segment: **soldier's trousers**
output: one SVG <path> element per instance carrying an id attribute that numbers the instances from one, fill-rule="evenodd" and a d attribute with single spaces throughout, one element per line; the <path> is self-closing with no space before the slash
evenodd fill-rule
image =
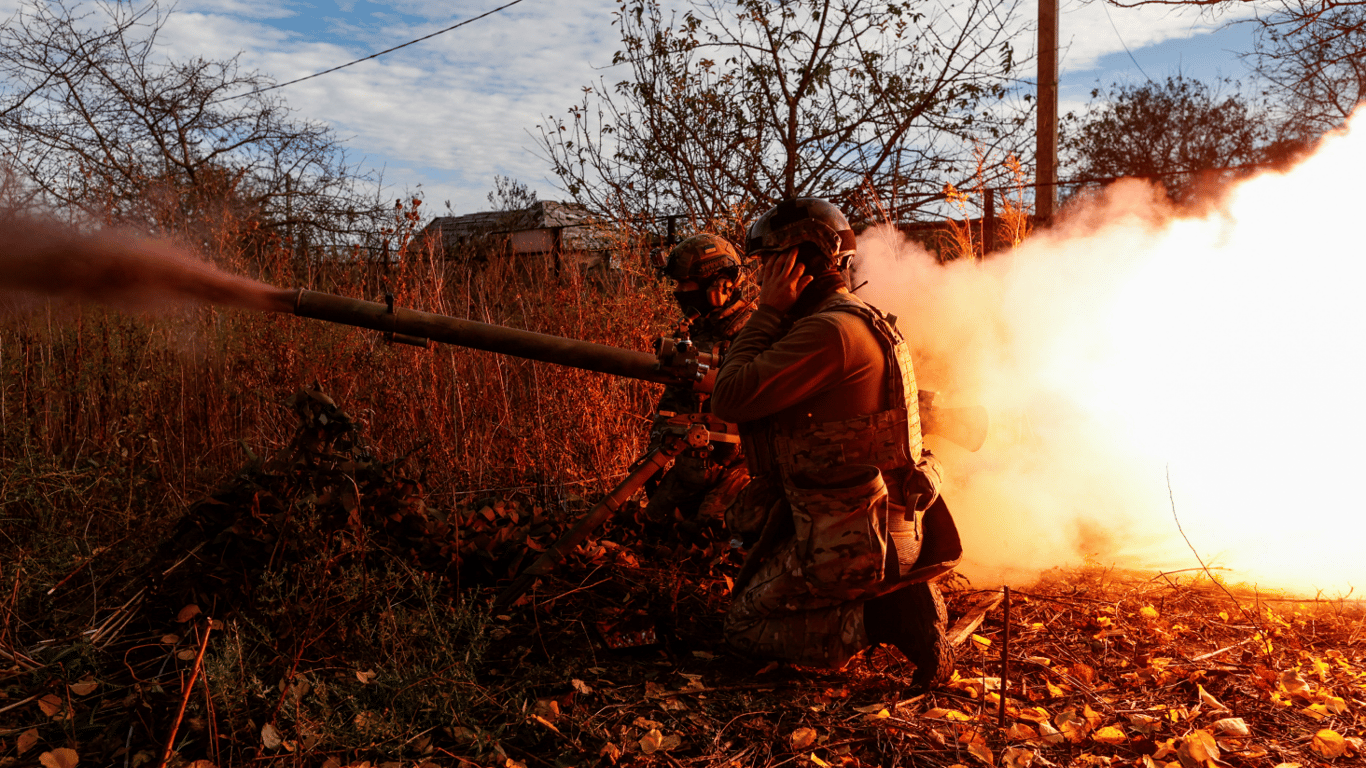
<path id="1" fill-rule="evenodd" d="M 870 644 L 864 622 L 864 599 L 855 599 L 813 596 L 803 576 L 795 539 L 788 538 L 758 570 L 741 592 L 733 598 L 724 629 L 726 642 L 746 655 L 777 659 L 804 665 L 838 668 Z"/>

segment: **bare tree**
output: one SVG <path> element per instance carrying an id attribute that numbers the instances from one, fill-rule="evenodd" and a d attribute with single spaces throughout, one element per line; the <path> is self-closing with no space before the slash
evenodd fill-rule
<path id="1" fill-rule="evenodd" d="M 1280 109 L 1278 135 L 1282 155 L 1289 156 L 1321 134 L 1343 124 L 1359 103 L 1366 99 L 1366 0 L 1277 0 L 1269 6 L 1261 6 L 1255 19 L 1230 22 L 1256 24 L 1254 50 L 1245 54 L 1257 74 L 1268 84 L 1267 93 Z M 1205 7 L 1213 14 L 1241 4 L 1233 0 L 1105 0 L 1119 7 L 1146 5 L 1181 5 Z"/>
<path id="2" fill-rule="evenodd" d="M 1286 140 L 1304 142 L 1343 124 L 1353 111 L 1366 97 L 1366 5 L 1354 3 L 1331 6 L 1306 0 L 1289 0 L 1277 13 L 1261 18 L 1251 58 L 1258 74 L 1269 83 L 1269 91 L 1283 107 Z"/>
<path id="3" fill-rule="evenodd" d="M 1118 85 L 1092 90 L 1093 105 L 1086 114 L 1069 113 L 1062 122 L 1063 147 L 1072 178 L 1103 179 L 1124 176 L 1150 177 L 1161 183 L 1175 200 L 1187 199 L 1204 181 L 1197 172 L 1238 168 L 1263 161 L 1272 133 L 1262 113 L 1236 92 L 1224 95 L 1207 83 L 1176 75 L 1161 83 L 1150 82 L 1136 85 Z M 1221 81 L 1223 87 L 1233 86 L 1227 81 Z"/>
<path id="4" fill-rule="evenodd" d="M 240 214 L 302 239 L 353 235 L 372 230 L 381 211 L 372 185 L 347 164 L 343 150 L 325 125 L 295 119 L 279 97 L 262 91 L 272 83 L 266 76 L 241 70 L 236 59 L 168 61 L 156 41 L 167 14 L 155 3 L 100 2 L 90 7 L 38 0 L 27 4 L 0 28 L 0 127 L 6 159 L 50 204 L 73 207 L 108 218 L 167 228 L 173 218 L 192 222 L 206 207 L 229 199 Z"/>
<path id="5" fill-rule="evenodd" d="M 562 118 L 548 119 L 541 132 L 542 145 L 561 182 L 574 198 L 599 210 L 684 214 L 696 222 L 729 220 L 792 196 L 817 195 L 852 201 L 859 195 L 876 195 L 896 217 L 905 217 L 941 195 L 947 181 L 961 184 L 976 172 L 975 151 L 1005 155 L 1027 139 L 1024 110 L 1005 103 L 1017 63 L 1010 39 L 1017 0 L 973 0 L 951 5 L 913 0 L 873 3 L 856 0 L 691 0 L 680 15 L 668 15 L 658 0 L 624 0 L 614 20 L 623 42 L 613 61 L 627 72 L 619 82 L 584 89 L 584 99 Z"/>

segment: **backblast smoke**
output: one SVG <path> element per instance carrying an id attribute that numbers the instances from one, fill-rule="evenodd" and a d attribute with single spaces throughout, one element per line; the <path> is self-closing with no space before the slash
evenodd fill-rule
<path id="1" fill-rule="evenodd" d="M 165 240 L 151 240 L 123 230 L 82 231 L 35 212 L 6 212 L 0 219 L 0 296 L 19 303 L 38 296 L 81 302 L 97 302 L 132 311 L 152 311 L 179 304 L 215 304 L 257 310 L 291 312 L 291 295 L 261 282 L 227 273 L 199 259 L 184 248 Z"/>
<path id="2" fill-rule="evenodd" d="M 1353 171 L 1366 167 L 1366 115 L 1358 115 L 1342 132 L 1326 137 L 1312 156 L 1288 172 L 1263 174 L 1231 188 L 1219 209 L 1199 217 L 1178 217 L 1149 184 L 1119 182 L 1009 253 L 944 265 L 891 229 L 871 230 L 859 238 L 860 277 L 870 280 L 864 297 L 896 314 L 916 351 L 922 387 L 942 392 L 947 406 L 978 402 L 990 409 L 993 422 L 986 445 L 977 455 L 932 442 L 951 470 L 947 495 L 964 531 L 967 574 L 978 582 L 1027 581 L 1049 566 L 1081 563 L 1174 569 L 1200 568 L 1191 547 L 1225 579 L 1268 587 L 1340 595 L 1366 583 L 1366 502 L 1359 481 L 1366 463 L 1366 303 L 1361 299 L 1366 269 Z"/>

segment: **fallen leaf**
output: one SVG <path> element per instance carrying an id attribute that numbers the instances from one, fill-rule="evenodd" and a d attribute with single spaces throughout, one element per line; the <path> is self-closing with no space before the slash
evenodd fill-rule
<path id="1" fill-rule="evenodd" d="M 1006 731 L 1007 738 L 1019 741 L 1031 741 L 1036 740 L 1040 737 L 1038 731 L 1028 725 L 1021 723 L 1014 723 Z"/>
<path id="2" fill-rule="evenodd" d="M 1345 699 L 1331 695 L 1324 695 L 1321 703 L 1327 712 L 1334 714 L 1345 714 L 1348 712 Z"/>
<path id="3" fill-rule="evenodd" d="M 981 650 L 985 650 L 989 648 L 992 643 L 991 639 L 982 636 L 975 633 L 971 635 L 971 639 L 976 646 Z"/>
<path id="4" fill-rule="evenodd" d="M 855 707 L 854 711 L 864 714 L 875 714 L 884 709 L 886 705 L 880 704 L 873 704 L 865 706 Z"/>
<path id="5" fill-rule="evenodd" d="M 1047 722 L 1040 722 L 1039 729 L 1045 744 L 1056 745 L 1063 742 L 1066 738 L 1053 726 Z"/>
<path id="6" fill-rule="evenodd" d="M 178 623 L 186 623 L 202 613 L 201 609 L 196 604 L 188 604 L 179 611 L 175 620 Z"/>
<path id="7" fill-rule="evenodd" d="M 1146 619 L 1155 619 L 1159 617 L 1159 613 L 1156 608 L 1150 605 L 1145 605 L 1140 611 L 1141 616 Z"/>
<path id="8" fill-rule="evenodd" d="M 69 689 L 75 696 L 85 696 L 91 693 L 98 688 L 99 683 L 95 681 L 83 681 L 67 685 Z"/>
<path id="9" fill-rule="evenodd" d="M 994 765 L 994 758 L 990 749 L 980 742 L 972 742 L 967 747 L 967 752 L 977 758 L 989 766 Z"/>
<path id="10" fill-rule="evenodd" d="M 800 751 L 805 749 L 815 743 L 817 737 L 817 733 L 814 729 L 807 727 L 802 727 L 793 731 L 790 735 L 791 748 L 795 751 Z"/>
<path id="11" fill-rule="evenodd" d="M 17 750 L 18 754 L 22 754 L 32 747 L 39 739 L 38 730 L 35 728 L 30 728 L 22 733 L 17 740 Z"/>
<path id="12" fill-rule="evenodd" d="M 1311 747 L 1316 753 L 1325 758 L 1331 759 L 1344 755 L 1346 748 L 1346 743 L 1344 737 L 1331 729 L 1322 729 L 1315 734 L 1311 743 Z"/>
<path id="13" fill-rule="evenodd" d="M 1197 684 L 1197 688 L 1199 697 L 1201 703 L 1213 711 L 1230 711 L 1212 695 L 1207 692 L 1201 685 Z"/>
<path id="14" fill-rule="evenodd" d="M 355 674 L 357 680 L 363 684 L 367 684 L 371 682 L 376 678 L 377 674 L 374 670 L 367 670 L 363 671 L 356 671 Z"/>
<path id="15" fill-rule="evenodd" d="M 615 744 L 607 741 L 598 753 L 602 756 L 607 757 L 610 762 L 614 764 L 618 761 L 622 754 L 621 748 Z"/>
<path id="16" fill-rule="evenodd" d="M 1035 754 L 1032 750 L 1016 747 L 1008 747 L 1001 753 L 1001 764 L 1002 768 L 1030 768 L 1035 758 Z"/>
<path id="17" fill-rule="evenodd" d="M 38 700 L 38 705 L 44 714 L 55 719 L 60 719 L 64 708 L 64 703 L 61 698 L 53 694 L 48 694 Z"/>
<path id="18" fill-rule="evenodd" d="M 1220 734 L 1242 738 L 1248 737 L 1251 735 L 1249 727 L 1243 718 L 1231 717 L 1233 718 L 1224 718 L 1216 721 L 1210 725 L 1215 732 Z"/>
<path id="19" fill-rule="evenodd" d="M 659 750 L 663 743 L 663 734 L 657 729 L 650 729 L 639 741 L 640 750 L 645 754 L 652 754 Z"/>
<path id="20" fill-rule="evenodd" d="M 571 679 L 571 686 L 579 693 L 586 696 L 592 694 L 592 688 L 583 681 L 579 679 Z"/>
<path id="21" fill-rule="evenodd" d="M 967 721 L 972 718 L 968 715 L 958 710 L 943 708 L 932 708 L 924 713 L 923 717 L 931 719 L 940 719 L 958 721 Z"/>
<path id="22" fill-rule="evenodd" d="M 1102 743 L 1116 745 L 1126 743 L 1128 739 L 1121 729 L 1113 726 L 1107 726 L 1099 729 L 1092 736 L 1093 740 Z"/>
<path id="23" fill-rule="evenodd" d="M 1300 676 L 1296 670 L 1287 670 L 1280 675 L 1278 680 L 1279 684 L 1288 692 L 1292 694 L 1308 694 L 1310 690 L 1308 683 Z"/>
<path id="24" fill-rule="evenodd" d="M 40 764 L 46 768 L 73 768 L 78 764 L 79 760 L 78 754 L 72 749 L 63 747 L 42 754 L 39 759 Z"/>
<path id="25" fill-rule="evenodd" d="M 261 730 L 261 734 L 262 744 L 268 749 L 277 749 L 282 745 L 283 740 L 277 729 L 271 723 L 266 723 Z"/>
<path id="26" fill-rule="evenodd" d="M 1219 760 L 1221 752 L 1213 735 L 1209 732 L 1198 728 L 1185 736 L 1177 754 L 1184 752 L 1188 758 L 1198 764 L 1202 764 Z"/>
<path id="27" fill-rule="evenodd" d="M 818 756 L 814 753 L 811 753 L 808 757 L 809 760 L 820 768 L 829 768 L 830 764 Z"/>

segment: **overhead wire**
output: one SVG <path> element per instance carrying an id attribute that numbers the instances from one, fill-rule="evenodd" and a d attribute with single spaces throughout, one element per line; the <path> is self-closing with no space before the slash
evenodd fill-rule
<path id="1" fill-rule="evenodd" d="M 432 38 L 487 17 L 519 3 L 524 0 L 510 0 L 512 1 L 481 14 L 424 36 L 367 56 L 321 71 L 302 77 L 282 83 L 272 85 L 245 93 L 223 98 L 214 103 L 219 103 L 262 93 L 292 85 L 343 69 L 362 62 L 374 59 L 412 45 Z"/>
<path id="2" fill-rule="evenodd" d="M 1116 35 L 1117 39 L 1132 62 L 1147 81 L 1153 82 L 1152 78 L 1150 77 L 1136 59 L 1127 44 L 1114 21 L 1108 7 L 1108 3 L 1102 0 L 1101 5 L 1104 10 L 1110 24 Z"/>

